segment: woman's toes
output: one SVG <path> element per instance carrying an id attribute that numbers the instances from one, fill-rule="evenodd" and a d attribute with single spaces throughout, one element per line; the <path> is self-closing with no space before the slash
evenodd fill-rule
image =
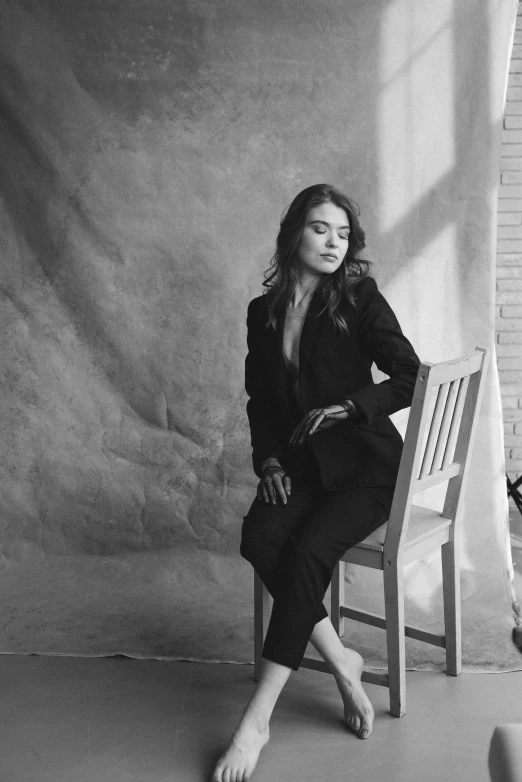
<path id="1" fill-rule="evenodd" d="M 373 712 L 363 715 L 359 732 L 358 733 L 359 738 L 364 739 L 369 737 L 372 732 L 374 715 Z"/>
<path id="2" fill-rule="evenodd" d="M 360 729 L 361 725 L 360 719 L 357 715 L 353 715 L 348 716 L 346 720 L 348 726 L 353 732 L 358 733 Z"/>

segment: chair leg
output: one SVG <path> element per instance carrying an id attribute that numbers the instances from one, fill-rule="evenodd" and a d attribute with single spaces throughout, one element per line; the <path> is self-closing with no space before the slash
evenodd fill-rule
<path id="1" fill-rule="evenodd" d="M 343 637 L 345 630 L 345 619 L 341 614 L 340 610 L 345 602 L 345 562 L 341 561 L 336 565 L 331 582 L 331 621 L 339 637 Z"/>
<path id="2" fill-rule="evenodd" d="M 269 599 L 270 595 L 256 571 L 254 571 L 254 680 L 258 682 L 261 674 L 262 660 L 262 652 L 264 640 L 269 619 L 270 605 Z"/>
<path id="3" fill-rule="evenodd" d="M 458 544 L 453 539 L 441 546 L 444 609 L 446 645 L 446 655 L 447 675 L 458 676 L 461 672 L 461 610 L 460 587 L 460 560 Z"/>
<path id="4" fill-rule="evenodd" d="M 403 578 L 402 567 L 400 569 L 396 566 L 385 566 L 383 573 L 385 606 L 388 664 L 390 707 L 390 712 L 393 716 L 402 717 L 406 712 L 405 644 L 404 611 Z"/>

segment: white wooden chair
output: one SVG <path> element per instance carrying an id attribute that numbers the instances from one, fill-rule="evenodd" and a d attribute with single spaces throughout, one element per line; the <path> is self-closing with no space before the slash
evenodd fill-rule
<path id="1" fill-rule="evenodd" d="M 390 714 L 401 718 L 405 713 L 405 635 L 446 649 L 447 674 L 457 676 L 461 671 L 461 640 L 459 542 L 460 498 L 466 479 L 490 355 L 490 348 L 477 347 L 473 354 L 435 364 L 421 363 L 418 372 L 390 514 L 388 521 L 358 545 L 348 550 L 336 568 L 331 585 L 331 621 L 341 637 L 344 633 L 344 619 L 348 618 L 385 629 L 387 636 L 388 674 L 363 672 L 362 681 L 390 687 Z M 445 635 L 438 635 L 404 624 L 403 566 L 438 548 L 441 550 L 442 564 Z M 345 562 L 383 570 L 385 618 L 344 604 Z M 271 599 L 259 576 L 254 575 L 255 679 L 260 677 L 263 641 L 269 617 Z M 448 480 L 442 513 L 413 503 L 413 498 L 418 492 Z M 329 672 L 324 662 L 305 657 L 301 666 Z"/>

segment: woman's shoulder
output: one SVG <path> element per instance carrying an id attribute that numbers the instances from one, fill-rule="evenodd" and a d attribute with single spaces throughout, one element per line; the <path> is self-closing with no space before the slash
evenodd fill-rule
<path id="1" fill-rule="evenodd" d="M 361 310 L 366 305 L 377 297 L 381 296 L 376 279 L 368 275 L 363 276 L 353 288 L 353 293 L 355 298 L 357 310 Z"/>
<path id="2" fill-rule="evenodd" d="M 257 297 L 256 297 L 249 302 L 248 307 L 248 317 L 257 317 L 266 314 L 267 310 L 267 299 L 266 294 L 263 294 Z"/>
<path id="3" fill-rule="evenodd" d="M 372 277 L 366 275 L 360 277 L 351 288 L 351 295 L 353 296 L 355 303 L 355 309 L 360 310 L 368 300 L 371 300 L 378 292 L 377 281 Z M 341 306 L 349 311 L 353 311 L 354 307 L 350 298 L 345 294 L 341 302 Z"/>
<path id="4" fill-rule="evenodd" d="M 365 295 L 370 295 L 378 290 L 377 282 L 374 277 L 368 275 L 364 275 L 366 276 L 361 277 L 354 289 L 358 296 Z"/>

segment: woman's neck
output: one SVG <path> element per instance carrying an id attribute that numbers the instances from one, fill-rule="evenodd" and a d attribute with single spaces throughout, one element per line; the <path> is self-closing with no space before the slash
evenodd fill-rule
<path id="1" fill-rule="evenodd" d="M 323 275 L 299 274 L 294 291 L 289 303 L 292 309 L 300 307 L 309 301 L 321 281 Z"/>

